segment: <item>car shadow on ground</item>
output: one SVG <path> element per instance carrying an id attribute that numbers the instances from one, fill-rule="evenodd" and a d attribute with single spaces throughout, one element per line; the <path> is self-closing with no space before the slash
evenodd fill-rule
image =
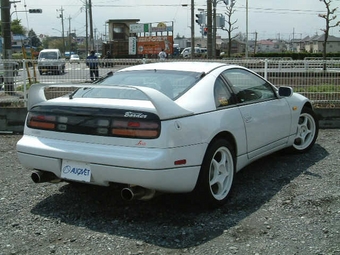
<path id="1" fill-rule="evenodd" d="M 189 194 L 164 194 L 149 201 L 122 201 L 119 189 L 84 185 L 60 184 L 59 192 L 37 203 L 30 212 L 34 214 L 58 220 L 76 227 L 85 227 L 93 231 L 106 234 L 120 236 L 167 248 L 177 249 L 193 247 L 213 239 L 221 235 L 226 231 L 256 211 L 279 192 L 283 188 L 297 177 L 303 174 L 309 175 L 313 178 L 322 178 L 308 170 L 309 168 L 326 157 L 329 153 L 317 143 L 309 153 L 298 155 L 290 155 L 279 152 L 259 160 L 246 167 L 236 175 L 234 189 L 227 203 L 218 209 L 210 210 L 204 209 L 194 202 Z"/>

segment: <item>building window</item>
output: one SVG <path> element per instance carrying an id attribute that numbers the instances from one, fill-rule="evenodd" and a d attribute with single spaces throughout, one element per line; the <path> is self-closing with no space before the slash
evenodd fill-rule
<path id="1" fill-rule="evenodd" d="M 114 24 L 113 27 L 113 38 L 114 40 L 116 39 L 125 40 L 128 38 L 126 38 L 128 33 L 126 31 L 126 26 L 123 24 Z"/>

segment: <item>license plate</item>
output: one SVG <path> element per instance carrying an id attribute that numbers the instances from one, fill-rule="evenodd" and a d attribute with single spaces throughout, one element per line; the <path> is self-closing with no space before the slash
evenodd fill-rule
<path id="1" fill-rule="evenodd" d="M 91 178 L 91 169 L 89 165 L 89 164 L 82 162 L 66 160 L 62 161 L 61 173 L 61 177 L 67 179 L 79 181 L 90 182 Z"/>

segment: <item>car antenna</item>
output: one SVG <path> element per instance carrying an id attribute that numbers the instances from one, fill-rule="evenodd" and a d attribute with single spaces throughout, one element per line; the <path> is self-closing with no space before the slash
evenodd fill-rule
<path id="1" fill-rule="evenodd" d="M 69 95 L 69 99 L 73 99 L 74 94 L 80 89 L 78 88 L 76 89 L 70 94 Z"/>

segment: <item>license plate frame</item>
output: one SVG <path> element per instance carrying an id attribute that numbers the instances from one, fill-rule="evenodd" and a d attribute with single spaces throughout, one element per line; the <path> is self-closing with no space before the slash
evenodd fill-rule
<path id="1" fill-rule="evenodd" d="M 70 160 L 62 160 L 61 173 L 61 178 L 66 179 L 84 182 L 90 182 L 92 173 L 91 172 L 91 168 L 89 164 L 85 162 L 76 161 Z"/>

